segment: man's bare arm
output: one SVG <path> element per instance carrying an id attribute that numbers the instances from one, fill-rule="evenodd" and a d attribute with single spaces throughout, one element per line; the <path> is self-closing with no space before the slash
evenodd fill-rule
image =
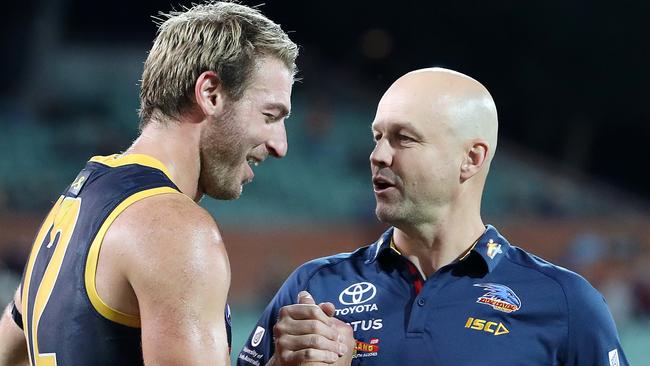
<path id="1" fill-rule="evenodd" d="M 26 340 L 24 333 L 13 320 L 11 312 L 13 305 L 10 303 L 4 310 L 0 319 L 0 366 L 23 366 L 29 364 Z M 20 286 L 14 297 L 14 301 L 20 310 Z"/>
<path id="2" fill-rule="evenodd" d="M 134 254 L 125 261 L 123 271 L 137 298 L 141 321 L 143 357 L 146 365 L 230 365 L 224 312 L 230 281 L 230 270 L 227 255 L 216 223 L 208 213 L 188 199 L 180 195 L 161 195 L 144 200 L 143 204 L 129 208 L 128 215 L 137 219 L 121 221 L 127 225 L 132 221 L 132 227 L 120 227 L 131 235 Z"/>

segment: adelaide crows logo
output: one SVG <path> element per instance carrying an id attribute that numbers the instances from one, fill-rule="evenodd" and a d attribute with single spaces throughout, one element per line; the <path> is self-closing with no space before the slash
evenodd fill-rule
<path id="1" fill-rule="evenodd" d="M 492 283 L 486 283 L 482 284 L 473 284 L 477 287 L 481 287 L 488 292 L 477 299 L 477 303 L 479 303 L 491 306 L 493 309 L 508 313 L 510 313 L 519 310 L 521 306 L 521 301 L 513 290 L 504 285 Z"/>

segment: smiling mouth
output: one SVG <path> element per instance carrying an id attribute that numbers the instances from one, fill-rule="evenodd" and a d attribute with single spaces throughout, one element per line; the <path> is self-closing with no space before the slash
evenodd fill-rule
<path id="1" fill-rule="evenodd" d="M 250 166 L 254 166 L 257 167 L 262 162 L 256 158 L 252 157 L 248 157 L 246 161 Z"/>
<path id="2" fill-rule="evenodd" d="M 264 160 L 253 156 L 249 156 L 246 158 L 246 162 L 249 168 L 248 171 L 249 171 L 246 175 L 246 176 L 242 182 L 242 185 L 248 184 L 252 182 L 255 175 L 253 168 L 259 166 L 259 164 Z"/>

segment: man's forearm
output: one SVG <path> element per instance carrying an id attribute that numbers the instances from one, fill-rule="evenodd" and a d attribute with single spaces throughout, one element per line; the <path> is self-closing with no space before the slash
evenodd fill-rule
<path id="1" fill-rule="evenodd" d="M 25 337 L 23 331 L 15 324 L 11 315 L 12 303 L 5 308 L 0 319 L 0 346 L 0 366 L 28 366 L 29 362 Z"/>

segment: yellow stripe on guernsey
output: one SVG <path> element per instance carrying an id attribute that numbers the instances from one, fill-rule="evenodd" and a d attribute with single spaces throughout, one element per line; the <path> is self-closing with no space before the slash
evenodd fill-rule
<path id="1" fill-rule="evenodd" d="M 33 301 L 32 320 L 28 323 L 31 333 L 32 347 L 30 354 L 31 359 L 33 351 L 33 361 L 34 365 L 51 366 L 57 366 L 56 355 L 52 353 L 40 353 L 39 349 L 38 338 L 39 323 L 42 315 L 49 300 L 57 280 L 68 246 L 76 225 L 79 214 L 81 203 L 81 198 L 75 198 L 67 197 L 56 204 L 54 208 L 56 211 L 52 218 L 51 224 L 49 221 L 50 216 L 40 233 L 50 233 L 46 246 L 48 249 L 55 245 L 50 261 L 47 265 L 37 289 L 35 297 Z M 37 241 L 34 247 L 39 250 L 43 248 L 39 243 L 46 244 L 44 241 Z M 31 299 L 24 297 L 28 303 Z"/>
<path id="2" fill-rule="evenodd" d="M 140 154 L 131 154 L 123 155 L 115 154 L 108 156 L 94 156 L 89 161 L 103 164 L 112 167 L 118 167 L 131 164 L 135 164 L 154 168 L 161 171 L 173 182 L 174 182 L 171 175 L 165 165 L 158 160 L 148 155 Z"/>
<path id="3" fill-rule="evenodd" d="M 24 331 L 27 337 L 30 337 L 30 331 L 28 319 L 28 307 L 31 301 L 28 297 L 32 274 L 36 260 L 41 248 L 41 244 L 48 233 L 50 228 L 53 224 L 64 198 L 62 195 L 52 208 L 43 223 L 41 229 L 38 233 L 33 245 L 26 268 L 22 290 L 21 298 L 22 318 L 24 326 Z M 34 364 L 31 351 L 30 342 L 27 342 L 30 364 Z"/>
<path id="4" fill-rule="evenodd" d="M 130 196 L 122 202 L 114 209 L 103 223 L 92 243 L 90 249 L 86 264 L 85 275 L 85 284 L 89 298 L 93 306 L 101 315 L 110 320 L 123 325 L 136 328 L 140 327 L 140 319 L 138 315 L 132 315 L 124 313 L 107 305 L 101 298 L 98 293 L 96 285 L 96 274 L 99 255 L 102 243 L 107 231 L 115 219 L 128 207 L 134 203 L 145 198 L 160 194 L 172 193 L 181 194 L 176 190 L 169 187 L 160 187 L 141 191 Z"/>
<path id="5" fill-rule="evenodd" d="M 26 324 L 28 324 L 27 318 L 29 301 L 28 297 L 32 274 L 34 263 L 35 263 L 43 241 L 45 236 L 48 232 L 54 221 L 56 215 L 65 196 L 61 196 L 54 205 L 48 214 L 41 227 L 42 228 L 38 233 L 31 251 L 25 272 L 21 296 L 21 310 L 23 323 L 25 326 L 25 331 L 27 331 Z"/>

